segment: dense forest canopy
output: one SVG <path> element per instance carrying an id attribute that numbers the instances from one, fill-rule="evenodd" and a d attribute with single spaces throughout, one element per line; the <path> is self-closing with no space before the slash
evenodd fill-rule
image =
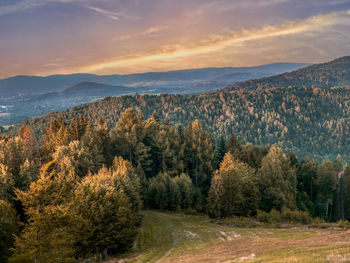
<path id="1" fill-rule="evenodd" d="M 312 158 L 299 159 L 293 154 L 285 155 L 280 147 L 272 146 L 257 146 L 241 143 L 233 133 L 228 139 L 222 135 L 216 144 L 212 135 L 203 128 L 200 121 L 195 120 L 186 126 L 175 126 L 167 118 L 163 123 L 155 112 L 146 119 L 141 112 L 128 109 L 121 113 L 113 128 L 109 129 L 105 121 L 99 117 L 95 127 L 90 119 L 82 115 L 67 122 L 62 116 L 52 120 L 45 128 L 39 144 L 29 126 L 22 127 L 17 137 L 3 135 L 0 141 L 0 232 L 3 237 L 0 243 L 1 260 L 6 262 L 9 256 L 12 262 L 74 262 L 96 256 L 103 258 L 121 253 L 131 248 L 136 237 L 142 217 L 140 212 L 142 208 L 193 213 L 207 213 L 212 219 L 236 216 L 250 216 L 267 223 L 271 218 L 307 224 L 311 222 L 311 217 L 318 217 L 328 221 L 350 219 L 350 169 L 341 163 L 340 158 L 331 161 L 327 159 L 319 164 Z"/>
<path id="2" fill-rule="evenodd" d="M 313 86 L 322 87 L 339 87 L 350 86 L 350 56 L 345 56 L 326 63 L 317 64 L 302 68 L 291 72 L 280 74 L 275 76 L 258 79 L 248 80 L 248 81 L 236 83 L 226 88 L 226 90 L 235 90 L 239 89 L 250 90 L 254 90 L 258 88 L 262 88 L 264 89 L 276 87 L 286 87 L 290 86 L 299 87 L 305 86 L 309 87 Z"/>
<path id="3" fill-rule="evenodd" d="M 37 119 L 31 119 L 23 123 L 31 127 L 38 135 L 51 120 L 61 116 L 68 122 L 72 119 L 84 114 L 96 124 L 98 118 L 102 117 L 110 128 L 114 127 L 123 111 L 130 107 L 136 110 L 141 110 L 144 116 L 148 118 L 155 110 L 161 120 L 167 119 L 176 124 L 181 124 L 185 125 L 197 119 L 202 123 L 204 129 L 213 134 L 217 140 L 221 134 L 228 136 L 233 132 L 244 144 L 249 142 L 257 145 L 272 144 L 281 147 L 285 153 L 293 152 L 300 157 L 311 156 L 320 162 L 327 157 L 333 159 L 340 155 L 345 161 L 350 162 L 350 154 L 348 150 L 350 145 L 350 88 L 329 88 L 304 87 L 298 88 L 291 87 L 285 88 L 260 89 L 253 91 L 231 91 L 222 90 L 212 93 L 191 96 L 171 95 L 162 95 L 158 96 L 146 95 L 142 96 L 138 95 L 134 96 L 110 97 L 98 102 L 76 107 L 61 113 L 52 113 Z"/>

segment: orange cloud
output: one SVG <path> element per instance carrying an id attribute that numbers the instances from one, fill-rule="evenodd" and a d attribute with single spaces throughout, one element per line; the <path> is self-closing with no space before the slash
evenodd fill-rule
<path id="1" fill-rule="evenodd" d="M 345 22 L 350 23 L 350 18 L 349 16 L 350 10 L 345 10 L 347 11 L 336 12 L 315 16 L 303 20 L 289 21 L 281 25 L 271 26 L 267 26 L 256 29 L 250 29 L 212 37 L 208 37 L 209 41 L 201 41 L 200 43 L 196 43 L 189 47 L 181 46 L 169 46 L 162 49 L 161 51 L 153 53 L 142 54 L 135 56 L 120 57 L 99 63 L 95 63 L 81 68 L 78 70 L 81 72 L 100 72 L 107 69 L 120 68 L 126 68 L 155 63 L 163 62 L 163 63 L 173 59 L 193 57 L 197 55 L 214 53 L 228 47 L 238 46 L 250 41 L 256 41 L 265 39 L 298 34 L 307 32 L 320 31 L 324 30 L 325 27 Z"/>

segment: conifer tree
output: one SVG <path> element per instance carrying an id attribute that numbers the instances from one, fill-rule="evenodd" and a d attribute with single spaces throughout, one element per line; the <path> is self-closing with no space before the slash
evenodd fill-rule
<path id="1" fill-rule="evenodd" d="M 242 146 L 241 144 L 236 137 L 234 133 L 233 132 L 229 140 L 228 144 L 227 149 L 235 159 L 239 159 L 241 158 Z"/>
<path id="2" fill-rule="evenodd" d="M 17 224 L 18 218 L 15 209 L 13 209 L 9 203 L 5 201 L 0 199 L 0 255 L 0 262 L 7 262 L 8 257 L 12 254 L 11 253 L 10 249 L 13 245 L 14 241 L 14 235 L 18 234 L 18 228 Z"/>
<path id="3" fill-rule="evenodd" d="M 343 175 L 345 188 L 344 205 L 344 216 L 349 222 L 350 220 L 350 166 L 347 166 L 344 170 Z"/>
<path id="4" fill-rule="evenodd" d="M 323 217 L 326 219 L 331 219 L 332 209 L 333 202 L 337 187 L 338 181 L 337 177 L 339 166 L 338 168 L 338 163 L 331 162 L 331 161 L 327 159 L 323 161 L 322 165 L 318 167 L 317 174 L 317 179 L 316 183 L 318 190 L 318 194 L 315 201 L 315 212 L 317 216 Z"/>
<path id="5" fill-rule="evenodd" d="M 220 136 L 218 143 L 217 152 L 218 158 L 218 162 L 221 163 L 227 151 L 226 139 L 224 135 Z"/>

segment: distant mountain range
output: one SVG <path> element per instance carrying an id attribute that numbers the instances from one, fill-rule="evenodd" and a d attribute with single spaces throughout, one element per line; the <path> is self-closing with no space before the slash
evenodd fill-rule
<path id="1" fill-rule="evenodd" d="M 274 144 L 282 147 L 285 152 L 293 152 L 302 157 L 309 155 L 320 161 L 327 157 L 332 159 L 339 156 L 350 164 L 350 57 L 344 57 L 328 63 L 318 64 L 277 76 L 236 83 L 225 88 L 196 95 L 177 95 L 173 94 L 109 97 L 99 101 L 75 107 L 60 113 L 51 113 L 39 118 L 27 120 L 22 125 L 30 125 L 38 136 L 50 121 L 60 115 L 69 123 L 72 118 L 86 115 L 96 123 L 98 118 L 102 117 L 110 127 L 114 127 L 118 120 L 121 113 L 128 108 L 139 109 L 143 112 L 145 118 L 150 117 L 155 110 L 161 119 L 168 118 L 171 122 L 183 125 L 198 119 L 208 131 L 217 137 L 222 134 L 229 135 L 234 132 L 242 142 L 250 142 L 254 144 Z M 15 134 L 19 127 L 15 127 L 11 132 Z M 219 78 L 226 79 L 228 73 Z"/>
<path id="2" fill-rule="evenodd" d="M 276 63 L 261 66 L 233 68 L 228 67 L 224 68 L 209 68 L 162 72 L 156 72 L 126 75 L 98 75 L 88 74 L 54 75 L 45 77 L 29 76 L 17 76 L 0 80 L 0 106 L 9 106 L 0 110 L 0 125 L 5 125 L 18 124 L 25 119 L 42 115 L 51 111 L 60 111 L 74 106 L 93 101 L 109 96 L 132 95 L 136 93 L 143 94 L 159 94 L 163 93 L 174 94 L 195 94 L 214 90 L 225 87 L 233 83 L 250 79 L 266 77 L 298 69 L 309 64 L 293 63 Z"/>

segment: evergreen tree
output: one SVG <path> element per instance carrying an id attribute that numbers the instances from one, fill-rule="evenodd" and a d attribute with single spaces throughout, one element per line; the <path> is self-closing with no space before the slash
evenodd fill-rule
<path id="1" fill-rule="evenodd" d="M 12 203 L 14 198 L 14 194 L 15 182 L 12 175 L 9 170 L 8 167 L 1 163 L 0 164 L 0 199 Z"/>
<path id="2" fill-rule="evenodd" d="M 344 202 L 344 216 L 349 222 L 350 220 L 350 168 L 348 165 L 344 170 L 343 174 L 345 191 Z"/>
<path id="3" fill-rule="evenodd" d="M 134 164 L 134 151 L 136 146 L 138 142 L 142 142 L 144 135 L 144 124 L 142 115 L 137 116 L 132 109 L 127 109 L 121 116 L 112 135 L 115 142 L 116 141 L 123 141 L 127 142 L 128 146 L 128 158 L 131 163 Z"/>
<path id="4" fill-rule="evenodd" d="M 18 234 L 18 230 L 17 223 L 18 220 L 15 209 L 13 209 L 9 203 L 5 201 L 0 199 L 0 262 L 7 262 L 8 257 L 11 255 L 10 249 L 12 246 L 14 242 L 14 235 Z"/>
<path id="5" fill-rule="evenodd" d="M 227 151 L 229 151 L 233 157 L 237 159 L 241 159 L 242 146 L 241 144 L 236 137 L 235 134 L 232 133 L 232 134 L 229 140 L 227 148 Z"/>
<path id="6" fill-rule="evenodd" d="M 299 209 L 305 210 L 309 210 L 312 215 L 314 212 L 314 207 L 313 203 L 317 195 L 317 187 L 316 183 L 317 177 L 317 171 L 318 167 L 316 161 L 310 158 L 305 158 L 301 163 L 297 171 L 297 189 L 298 193 L 297 198 L 297 204 Z"/>
<path id="7" fill-rule="evenodd" d="M 219 139 L 218 144 L 217 150 L 218 162 L 221 163 L 224 157 L 228 150 L 227 149 L 226 140 L 225 136 L 221 135 Z"/>
<path id="8" fill-rule="evenodd" d="M 210 134 L 203 130 L 202 126 L 198 120 L 197 120 L 189 124 L 184 133 L 184 139 L 185 139 L 183 148 L 184 164 L 185 172 L 189 174 L 195 186 L 200 188 L 204 197 L 205 197 L 210 186 L 210 181 L 216 165 L 217 155 L 213 139 Z"/>
<path id="9" fill-rule="evenodd" d="M 322 165 L 318 167 L 317 176 L 317 180 L 318 194 L 315 201 L 315 206 L 316 206 L 315 210 L 316 216 L 324 217 L 326 219 L 331 219 L 332 209 L 333 202 L 337 187 L 338 182 L 337 175 L 339 167 L 338 168 L 338 163 L 334 163 L 326 159 L 322 164 Z"/>

